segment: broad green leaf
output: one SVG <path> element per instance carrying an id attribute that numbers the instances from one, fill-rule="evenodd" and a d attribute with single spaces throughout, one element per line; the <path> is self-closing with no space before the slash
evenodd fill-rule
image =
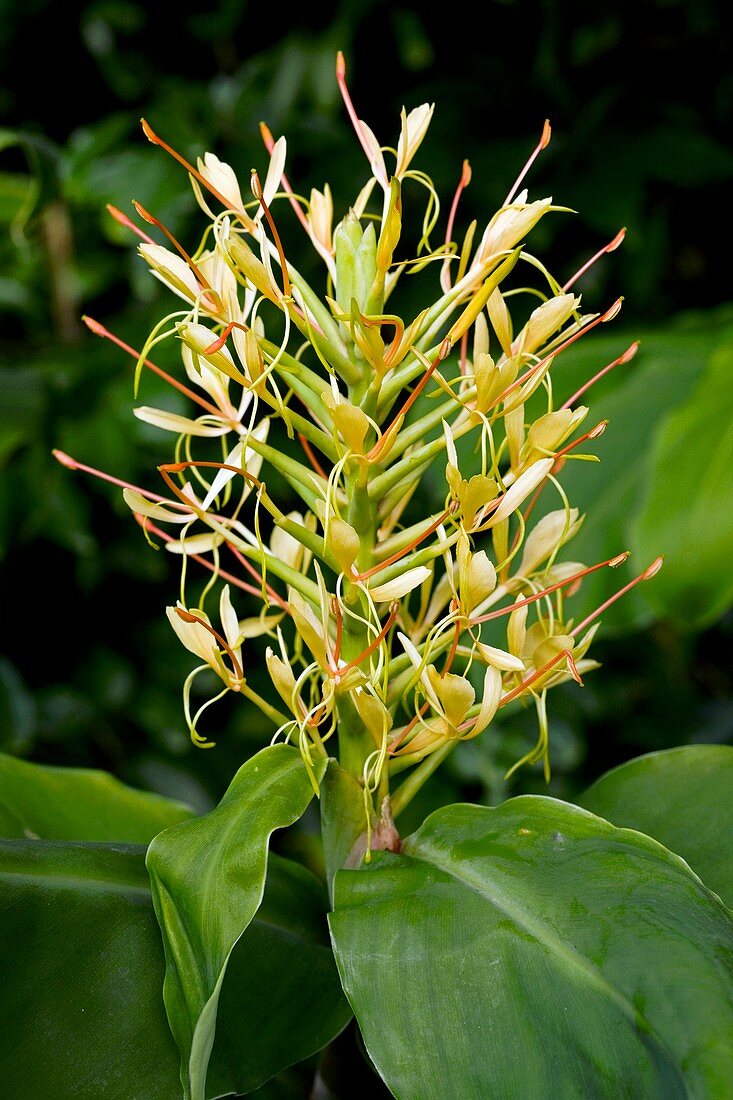
<path id="1" fill-rule="evenodd" d="M 168 1017 L 182 1057 L 181 1078 L 186 1096 L 196 1100 L 204 1098 L 207 1069 L 216 1030 L 219 997 L 231 952 L 261 904 L 265 882 L 270 833 L 297 821 L 314 795 L 310 779 L 297 749 L 279 744 L 260 751 L 239 769 L 219 806 L 205 816 L 175 826 L 158 835 L 149 848 L 147 863 L 151 878 L 155 908 L 162 931 L 166 957 L 164 996 Z"/>
<path id="2" fill-rule="evenodd" d="M 157 795 L 132 789 L 105 772 L 95 770 L 66 768 L 34 764 L 0 753 L 0 836 L 40 838 L 51 840 L 104 841 L 146 844 L 161 830 L 192 816 L 192 811 L 182 804 Z"/>
<path id="3" fill-rule="evenodd" d="M 733 836 L 733 747 L 722 745 L 689 745 L 645 755 L 619 766 L 597 780 L 578 800 L 583 807 L 621 827 L 635 829 L 652 837 L 685 859 L 708 888 L 716 892 L 729 907 L 733 908 L 733 856 L 724 838 Z"/>
<path id="4" fill-rule="evenodd" d="M 0 1064 L 3 1076 L 2 1094 L 17 1100 L 76 1097 L 82 1100 L 180 1100 L 179 1055 L 167 1022 L 161 993 L 164 971 L 164 952 L 152 903 L 143 847 L 20 840 L 0 841 Z M 275 1072 L 323 1047 L 340 1031 L 351 1015 L 342 993 L 327 935 L 324 891 L 310 873 L 290 861 L 271 856 L 264 903 L 233 952 L 223 988 L 207 1098 L 249 1091 Z"/>
<path id="5" fill-rule="evenodd" d="M 546 797 L 523 796 L 495 808 L 459 805 L 438 810 L 404 843 L 402 855 L 376 854 L 369 869 L 339 872 L 335 882 L 336 904 L 330 920 L 340 974 L 372 1058 L 398 1100 L 482 1100 L 493 1096 L 540 1100 L 553 1096 L 616 1100 L 622 1096 L 662 1099 L 726 1097 L 733 1093 L 733 919 L 717 897 L 707 890 L 682 860 L 646 836 L 617 828 L 579 808 Z"/>
<path id="6" fill-rule="evenodd" d="M 0 1059 L 3 1094 L 16 1100 L 38 1100 L 42 1097 L 118 1100 L 176 1100 L 180 1095 L 177 1052 L 167 1024 L 160 994 L 164 971 L 164 959 L 145 870 L 143 848 L 4 839 L 0 843 Z"/>
<path id="7" fill-rule="evenodd" d="M 311 873 L 292 861 L 270 854 L 264 900 L 234 949 L 220 996 L 216 1033 L 207 1086 L 207 1095 L 234 1090 L 245 1094 L 263 1083 L 276 1073 L 325 1047 L 353 1017 L 342 991 L 328 934 L 325 890 Z"/>
<path id="8" fill-rule="evenodd" d="M 632 544 L 644 560 L 654 546 L 667 557 L 657 583 L 649 588 L 647 598 L 658 613 L 672 618 L 681 628 L 698 629 L 720 617 L 733 600 L 733 476 L 733 350 L 730 346 L 714 356 L 692 398 L 669 416 L 657 435 L 653 446 L 647 487 L 631 529 Z"/>

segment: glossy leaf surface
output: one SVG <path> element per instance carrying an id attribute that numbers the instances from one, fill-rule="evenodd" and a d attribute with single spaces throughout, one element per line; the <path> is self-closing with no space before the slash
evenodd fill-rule
<path id="1" fill-rule="evenodd" d="M 135 790 L 103 771 L 39 765 L 0 753 L 0 835 L 7 837 L 146 844 L 160 831 L 192 816 L 192 811 L 183 804 L 151 793 Z"/>
<path id="2" fill-rule="evenodd" d="M 725 838 L 733 837 L 733 747 L 724 745 L 690 745 L 649 754 L 628 762 L 604 775 L 583 794 L 579 801 L 585 808 L 621 827 L 636 829 L 651 836 L 685 859 L 707 887 L 717 893 L 728 906 L 733 908 L 733 855 Z"/>
<path id="3" fill-rule="evenodd" d="M 636 518 L 631 527 L 631 540 L 644 561 L 655 547 L 667 557 L 657 584 L 649 587 L 648 599 L 658 613 L 669 616 L 684 629 L 699 629 L 720 617 L 733 599 L 733 574 L 730 567 L 733 552 L 733 421 L 731 417 L 730 381 L 733 370 L 733 352 L 728 348 L 716 353 L 691 399 L 669 416 L 655 439 L 651 456 L 650 475 Z"/>
<path id="4" fill-rule="evenodd" d="M 611 1098 L 630 1096 L 668 1100 L 729 1095 L 733 1085 L 733 924 L 729 913 L 676 856 L 645 836 L 616 828 L 574 806 L 543 797 L 524 796 L 493 809 L 459 804 L 436 812 L 405 843 L 401 856 L 375 855 L 370 868 L 338 873 L 331 925 L 342 980 L 374 1062 L 398 1100 L 436 1100 L 455 1095 L 467 1100 L 501 1096 L 540 1100 L 553 1096 Z"/>
<path id="5" fill-rule="evenodd" d="M 207 1069 L 216 1031 L 219 998 L 231 952 L 256 913 L 264 893 L 270 833 L 293 823 L 301 816 L 313 796 L 313 788 L 298 750 L 277 744 L 260 751 L 239 769 L 219 806 L 205 816 L 175 826 L 156 837 L 148 851 L 147 863 L 151 878 L 155 908 L 163 935 L 166 958 L 164 997 L 170 1025 L 182 1055 L 181 1077 L 186 1095 L 198 1100 L 204 1097 Z"/>
<path id="6" fill-rule="evenodd" d="M 0 998 L 0 1057 L 4 1094 L 16 1100 L 36 1100 L 40 1097 L 121 1100 L 180 1100 L 179 1056 L 167 1022 L 162 996 L 164 957 L 141 847 L 18 840 L 0 841 L 0 948 L 2 991 Z M 343 1026 L 351 1015 L 341 991 L 326 931 L 324 891 L 310 873 L 290 861 L 270 856 L 266 893 L 259 911 L 234 949 L 223 986 L 207 1098 L 249 1091 L 274 1073 L 322 1048 Z"/>

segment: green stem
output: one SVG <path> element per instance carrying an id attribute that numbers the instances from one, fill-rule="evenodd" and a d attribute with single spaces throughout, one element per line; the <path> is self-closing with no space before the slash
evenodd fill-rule
<path id="1" fill-rule="evenodd" d="M 392 817 L 396 818 L 410 803 L 430 777 L 458 744 L 458 740 L 451 740 L 423 760 L 400 786 L 393 795 L 391 801 Z"/>

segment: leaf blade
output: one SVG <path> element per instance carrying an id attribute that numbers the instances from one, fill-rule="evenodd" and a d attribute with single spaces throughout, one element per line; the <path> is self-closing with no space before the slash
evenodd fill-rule
<path id="1" fill-rule="evenodd" d="M 156 837 L 148 851 L 147 864 L 151 879 L 154 905 L 163 936 L 166 959 L 164 995 L 170 1025 L 182 1056 L 181 1079 L 187 1096 L 203 1100 L 207 1069 L 214 1041 L 219 997 L 231 953 L 261 904 L 265 884 L 269 838 L 273 831 L 293 823 L 301 816 L 314 794 L 308 775 L 298 751 L 282 744 L 263 749 L 240 768 L 219 806 L 203 817 L 173 827 Z"/>
<path id="2" fill-rule="evenodd" d="M 152 793 L 135 790 L 103 771 L 49 766 L 32 763 L 0 753 L 0 835 L 8 837 L 79 841 L 147 844 L 158 832 L 193 815 L 193 811 L 183 804 Z"/>
<path id="3" fill-rule="evenodd" d="M 726 745 L 689 745 L 647 754 L 619 766 L 598 779 L 578 800 L 581 806 L 621 827 L 635 829 L 652 837 L 685 859 L 709 889 L 715 891 L 729 908 L 733 908 L 733 868 L 727 846 L 720 842 L 722 837 L 733 835 L 733 747 Z"/>
<path id="4" fill-rule="evenodd" d="M 336 879 L 336 905 L 330 921 L 342 982 L 363 1030 L 366 1045 L 393 1093 L 406 1100 L 458 1095 L 468 1098 L 501 1095 L 544 1098 L 549 1095 L 655 1096 L 723 1095 L 733 1079 L 733 1065 L 725 1044 L 725 1029 L 733 1024 L 733 1004 L 712 960 L 712 945 L 724 952 L 729 975 L 733 975 L 730 916 L 681 861 L 648 838 L 620 830 L 578 809 L 550 799 L 527 796 L 494 808 L 455 806 L 434 813 L 403 847 L 403 855 L 375 857 L 371 870 L 341 871 Z M 662 964 L 666 951 L 692 979 L 693 994 Z M 673 929 L 660 929 L 660 898 L 671 906 Z M 693 930 L 707 947 L 686 947 Z M 646 922 L 652 922 L 657 941 L 645 939 Z M 391 1012 L 399 1012 L 399 1027 L 389 1026 Z M 710 1028 L 708 1012 L 720 1013 Z"/>

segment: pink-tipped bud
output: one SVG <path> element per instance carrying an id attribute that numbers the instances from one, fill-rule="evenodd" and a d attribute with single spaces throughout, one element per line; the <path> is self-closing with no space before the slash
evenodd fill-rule
<path id="1" fill-rule="evenodd" d="M 136 200 L 132 200 L 132 205 L 141 218 L 149 224 L 158 225 L 158 221 Z"/>
<path id="2" fill-rule="evenodd" d="M 612 568 L 616 568 L 618 567 L 627 561 L 630 555 L 630 551 L 624 551 L 624 552 L 609 560 L 607 565 Z"/>
<path id="3" fill-rule="evenodd" d="M 141 117 L 140 121 L 143 132 L 149 141 L 154 144 L 160 144 L 160 140 L 157 135 L 152 129 L 145 119 Z"/>
<path id="4" fill-rule="evenodd" d="M 604 250 L 605 253 L 609 253 L 616 250 L 620 246 L 624 239 L 626 234 L 626 227 L 622 227 L 616 235 L 606 246 Z"/>
<path id="5" fill-rule="evenodd" d="M 627 363 L 633 359 L 637 353 L 639 346 L 639 341 L 634 341 L 626 351 L 616 361 L 619 366 Z"/>
<path id="6" fill-rule="evenodd" d="M 83 315 L 82 318 L 83 323 L 89 328 L 91 332 L 100 337 L 105 338 L 109 335 L 108 331 L 97 321 L 87 315 Z"/>
<path id="7" fill-rule="evenodd" d="M 599 319 L 600 323 L 606 323 L 614 319 L 620 311 L 624 300 L 622 295 L 613 304 Z"/>
<path id="8" fill-rule="evenodd" d="M 271 154 L 274 147 L 275 143 L 272 133 L 267 124 L 262 120 L 259 125 L 260 133 L 267 151 Z"/>
<path id="9" fill-rule="evenodd" d="M 641 575 L 641 580 L 646 581 L 651 579 L 659 572 L 662 567 L 664 562 L 664 557 L 659 555 Z"/>
<path id="10" fill-rule="evenodd" d="M 52 452 L 54 458 L 62 465 L 73 470 L 77 470 L 78 466 L 77 461 L 64 452 L 58 449 L 54 449 Z"/>

